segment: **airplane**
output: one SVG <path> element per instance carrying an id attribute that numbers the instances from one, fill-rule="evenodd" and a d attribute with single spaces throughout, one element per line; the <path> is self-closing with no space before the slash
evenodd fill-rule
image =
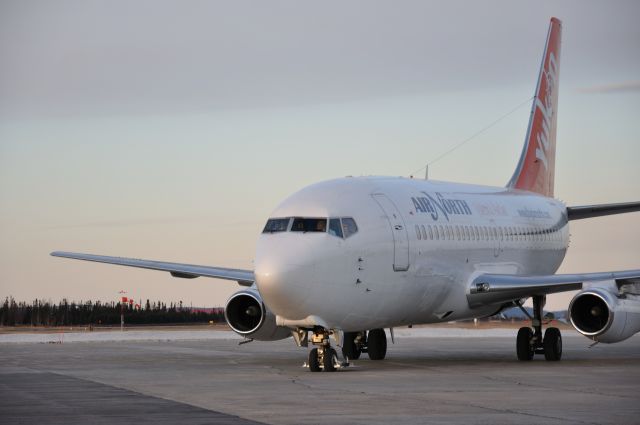
<path id="1" fill-rule="evenodd" d="M 285 199 L 274 209 L 258 239 L 253 270 L 235 269 L 56 251 L 52 256 L 165 271 L 178 278 L 208 277 L 235 281 L 245 288 L 232 295 L 225 305 L 225 318 L 232 330 L 249 340 L 273 341 L 292 337 L 298 347 L 314 346 L 308 353 L 308 369 L 313 372 L 337 370 L 366 353 L 371 360 L 383 360 L 387 352 L 386 330 L 398 327 L 488 317 L 510 307 L 522 307 L 526 299 L 533 298 L 531 325 L 518 329 L 516 340 L 517 359 L 528 362 L 537 354 L 552 362 L 562 358 L 562 338 L 559 329 L 550 326 L 543 332 L 543 308 L 548 294 L 579 290 L 568 306 L 570 321 L 577 331 L 596 342 L 613 343 L 625 340 L 640 331 L 640 270 L 577 274 L 555 274 L 564 259 L 569 243 L 569 221 L 639 211 L 640 202 L 578 206 L 568 206 L 554 198 L 554 180 L 558 91 L 562 22 L 556 18 L 551 18 L 524 145 L 515 170 L 505 188 L 398 177 L 347 177 L 321 182 L 304 188 Z M 331 344 L 332 338 L 342 350 L 342 360 Z"/>

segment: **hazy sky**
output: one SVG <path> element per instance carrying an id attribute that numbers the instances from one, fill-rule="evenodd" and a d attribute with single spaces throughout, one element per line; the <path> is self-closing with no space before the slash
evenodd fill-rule
<path id="1" fill-rule="evenodd" d="M 235 267 L 251 268 L 256 238 L 271 210 L 287 195 L 312 182 L 347 175 L 408 175 L 532 96 L 551 15 L 563 20 L 555 194 L 570 205 L 640 200 L 640 3 L 616 1 L 488 1 L 336 1 L 314 2 L 286 1 L 0 1 L 0 295 L 31 301 L 34 297 L 113 300 L 123 288 L 134 298 L 176 300 L 206 306 L 220 305 L 238 288 L 234 283 L 203 278 L 192 280 L 174 279 L 163 273 L 49 258 L 52 249 Z M 430 167 L 434 179 L 502 185 L 510 178 L 523 142 L 530 110 L 527 104 L 461 149 Z M 640 213 L 572 223 L 572 243 L 561 273 L 640 268 Z M 567 295 L 551 299 L 550 308 L 566 308 Z"/>

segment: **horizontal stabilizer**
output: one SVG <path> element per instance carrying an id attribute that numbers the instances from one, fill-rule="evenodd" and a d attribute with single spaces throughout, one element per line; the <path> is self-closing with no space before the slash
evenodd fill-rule
<path id="1" fill-rule="evenodd" d="M 630 202 L 626 203 L 605 204 L 571 207 L 567 207 L 568 220 L 573 220 L 596 217 L 603 216 L 640 211 L 640 202 Z"/>

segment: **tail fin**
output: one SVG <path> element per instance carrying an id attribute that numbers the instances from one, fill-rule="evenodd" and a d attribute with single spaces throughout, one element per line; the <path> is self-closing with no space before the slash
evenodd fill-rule
<path id="1" fill-rule="evenodd" d="M 554 182 L 557 108 L 562 23 L 558 18 L 551 18 L 546 44 L 531 112 L 529 125 L 523 150 L 516 169 L 507 187 L 536 192 L 553 198 L 554 192 Z"/>

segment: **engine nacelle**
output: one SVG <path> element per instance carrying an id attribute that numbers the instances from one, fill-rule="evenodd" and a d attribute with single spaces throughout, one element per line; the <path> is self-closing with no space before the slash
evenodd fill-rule
<path id="1" fill-rule="evenodd" d="M 579 292 L 572 300 L 569 306 L 569 316 L 572 324 L 578 332 L 595 341 L 605 343 L 615 343 L 626 339 L 640 331 L 640 300 L 636 295 L 620 294 L 616 290 L 615 285 L 599 287 L 592 287 Z"/>
<path id="2" fill-rule="evenodd" d="M 252 288 L 237 292 L 231 296 L 227 302 L 225 309 L 225 318 L 228 324 L 236 333 L 247 338 L 264 341 L 272 341 L 284 339 L 291 336 L 291 330 L 285 327 L 281 327 L 276 325 L 275 315 L 266 308 L 258 291 Z"/>

